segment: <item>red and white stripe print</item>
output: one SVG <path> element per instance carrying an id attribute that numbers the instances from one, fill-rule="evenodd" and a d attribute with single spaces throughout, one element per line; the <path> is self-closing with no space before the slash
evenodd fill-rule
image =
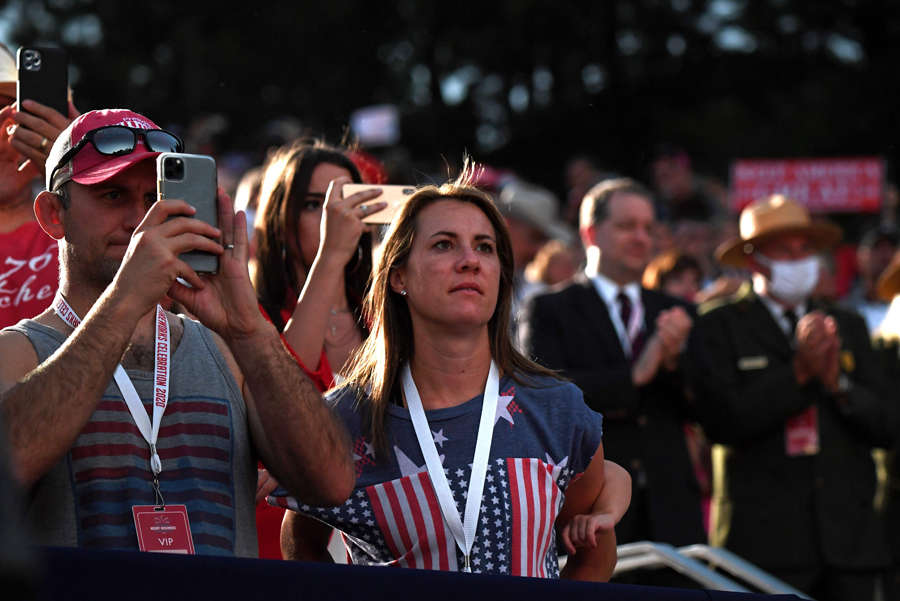
<path id="1" fill-rule="evenodd" d="M 457 571 L 456 546 L 452 535 L 444 524 L 439 505 L 427 472 L 423 471 L 416 474 L 366 488 L 375 515 L 387 545 L 396 559 L 395 564 L 404 567 L 450 571 Z"/>
<path id="2" fill-rule="evenodd" d="M 545 559 L 550 548 L 555 520 L 558 514 L 562 500 L 562 495 L 551 472 L 553 466 L 535 458 L 508 458 L 507 465 L 512 514 L 511 575 L 538 577 L 548 577 Z"/>

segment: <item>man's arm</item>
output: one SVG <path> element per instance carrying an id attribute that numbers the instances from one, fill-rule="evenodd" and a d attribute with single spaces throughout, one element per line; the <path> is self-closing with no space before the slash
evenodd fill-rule
<path id="1" fill-rule="evenodd" d="M 3 423 L 7 430 L 13 467 L 18 478 L 26 488 L 30 486 L 43 475 L 67 452 L 94 411 L 125 349 L 138 318 L 126 303 L 121 303 L 111 291 L 99 299 L 82 323 L 44 363 L 39 365 L 32 346 L 24 336 L 10 331 L 0 335 L 0 405 Z"/>
<path id="2" fill-rule="evenodd" d="M 283 558 L 287 560 L 302 561 L 317 561 L 327 563 L 333 563 L 333 559 L 328 550 L 329 541 L 333 531 L 330 527 L 315 519 L 305 516 L 293 511 L 287 510 L 285 514 L 281 528 L 280 542 Z"/>
<path id="3" fill-rule="evenodd" d="M 333 505 L 342 503 L 351 492 L 356 479 L 349 444 L 342 425 L 325 404 L 319 392 L 286 350 L 275 328 L 261 315 L 247 269 L 248 244 L 244 213 L 234 214 L 231 199 L 220 190 L 218 199 L 219 221 L 226 250 L 220 257 L 220 268 L 217 274 L 205 279 L 202 288 L 190 288 L 175 282 L 168 294 L 222 338 L 219 345 L 244 393 L 254 443 L 265 465 L 292 495 L 310 504 Z"/>
<path id="4" fill-rule="evenodd" d="M 283 487 L 305 503 L 324 506 L 342 504 L 352 491 L 355 479 L 348 436 L 338 418 L 326 405 L 319 391 L 286 350 L 273 326 L 261 317 L 260 330 L 251 336 L 231 339 L 222 350 L 231 365 L 239 384 L 243 378 L 242 389 L 247 407 L 253 441 L 262 461 Z"/>

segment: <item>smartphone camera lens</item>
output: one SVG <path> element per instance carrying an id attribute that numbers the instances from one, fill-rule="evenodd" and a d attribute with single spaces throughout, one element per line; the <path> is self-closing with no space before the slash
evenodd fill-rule
<path id="1" fill-rule="evenodd" d="M 38 71 L 41 67 L 42 57 L 40 51 L 29 49 L 23 52 L 23 62 L 25 70 L 32 71 Z"/>
<path id="2" fill-rule="evenodd" d="M 166 179 L 176 181 L 183 180 L 184 176 L 184 163 L 182 159 L 173 157 L 167 157 L 164 162 L 164 174 Z"/>

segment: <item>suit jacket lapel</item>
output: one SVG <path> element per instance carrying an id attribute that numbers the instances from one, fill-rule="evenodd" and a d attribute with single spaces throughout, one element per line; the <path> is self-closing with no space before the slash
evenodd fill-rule
<path id="1" fill-rule="evenodd" d="M 646 289 L 641 287 L 641 300 L 644 312 L 643 321 L 645 336 L 646 340 L 655 333 L 655 323 L 657 317 L 664 307 L 662 300 L 658 295 L 650 295 Z"/>
<path id="2" fill-rule="evenodd" d="M 793 352 L 790 341 L 769 310 L 751 289 L 746 292 L 747 309 L 748 313 L 746 322 L 749 326 L 751 336 L 762 345 L 786 357 L 790 357 Z"/>
<path id="3" fill-rule="evenodd" d="M 590 329 L 593 337 L 597 342 L 595 350 L 609 349 L 616 348 L 615 354 L 623 360 L 627 360 L 614 326 L 611 320 L 608 307 L 597 291 L 592 281 L 583 274 L 579 274 L 575 279 L 579 292 L 577 299 L 575 321 L 578 327 L 584 327 Z"/>

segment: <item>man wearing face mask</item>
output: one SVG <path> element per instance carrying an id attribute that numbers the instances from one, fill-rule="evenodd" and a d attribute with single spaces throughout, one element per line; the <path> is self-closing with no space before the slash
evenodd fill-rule
<path id="1" fill-rule="evenodd" d="M 889 445 L 898 421 L 886 397 L 863 319 L 856 314 L 831 307 L 818 307 L 809 297 L 819 278 L 816 253 L 830 249 L 840 238 L 840 229 L 830 224 L 813 222 L 804 206 L 777 194 L 751 204 L 740 215 L 740 237 L 719 247 L 716 258 L 726 266 L 750 269 L 753 279 L 732 298 L 702 306 L 690 340 L 691 376 L 699 418 L 713 443 L 713 495 L 711 543 L 724 546 L 817 599 L 872 599 L 877 575 L 888 562 L 882 525 L 873 507 L 876 477 L 871 448 Z"/>

